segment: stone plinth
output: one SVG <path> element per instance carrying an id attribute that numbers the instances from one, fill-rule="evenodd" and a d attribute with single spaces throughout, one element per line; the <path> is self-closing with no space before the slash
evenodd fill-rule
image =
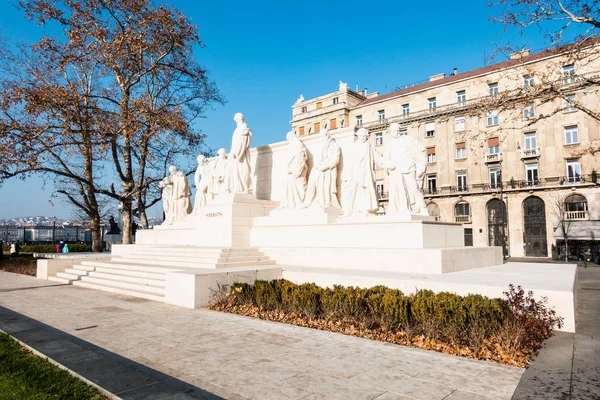
<path id="1" fill-rule="evenodd" d="M 256 199 L 253 195 L 238 193 L 216 195 L 214 199 L 210 199 L 207 206 L 200 209 L 194 214 L 188 216 L 185 221 L 167 225 L 156 226 L 151 230 L 139 230 L 136 235 L 136 244 L 169 245 L 182 245 L 229 248 L 249 246 L 249 233 L 254 217 L 265 216 L 279 204 L 276 202 Z"/>

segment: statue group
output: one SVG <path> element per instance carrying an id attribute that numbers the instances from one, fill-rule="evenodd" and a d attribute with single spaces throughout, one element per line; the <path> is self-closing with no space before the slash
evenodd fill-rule
<path id="1" fill-rule="evenodd" d="M 389 201 L 386 214 L 408 220 L 413 215 L 429 215 L 418 182 L 422 182 L 426 165 L 425 147 L 416 139 L 402 134 L 398 124 L 392 123 L 389 129 L 392 140 L 382 155 L 375 151 L 366 128 L 357 129 L 355 140 L 345 155 L 345 164 L 342 179 L 342 204 L 338 197 L 338 169 L 341 158 L 341 148 L 325 128 L 321 131 L 322 145 L 311 171 L 308 164 L 309 152 L 302 140 L 292 132 L 287 133 L 288 153 L 282 196 L 279 209 L 301 209 L 311 207 L 342 209 L 344 218 L 354 215 L 368 216 L 375 213 L 379 208 L 375 184 L 374 170 L 377 165 L 389 174 Z M 194 177 L 194 183 L 197 189 L 193 209 L 191 203 L 191 192 L 186 175 L 173 166 L 169 168 L 169 175 L 160 182 L 166 224 L 184 221 L 187 215 L 197 213 L 215 194 L 232 193 L 252 193 L 251 179 L 250 148 L 252 133 L 240 112 L 234 115 L 236 126 L 232 138 L 232 146 L 228 155 L 224 149 L 219 149 L 216 159 L 211 162 L 203 155 L 197 157 L 198 164 Z"/>
<path id="2" fill-rule="evenodd" d="M 175 222 L 184 221 L 187 215 L 195 213 L 201 208 L 207 205 L 208 199 L 215 194 L 228 193 L 251 193 L 250 147 L 252 136 L 252 132 L 245 122 L 244 116 L 237 112 L 234 116 L 236 127 L 233 134 L 231 151 L 228 155 L 224 149 L 219 149 L 216 160 L 211 164 L 202 154 L 197 157 L 198 165 L 194 177 L 194 183 L 197 190 L 193 208 L 191 204 L 191 192 L 186 175 L 174 166 L 169 167 L 170 174 L 160 182 L 165 218 L 164 224 L 170 225 Z"/>

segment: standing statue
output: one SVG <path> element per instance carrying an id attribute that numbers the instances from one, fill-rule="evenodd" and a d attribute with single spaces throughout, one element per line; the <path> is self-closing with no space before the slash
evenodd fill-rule
<path id="1" fill-rule="evenodd" d="M 307 182 L 307 150 L 305 144 L 292 132 L 288 132 L 287 137 L 290 153 L 290 158 L 287 165 L 287 173 L 284 182 L 284 194 L 281 202 L 279 208 L 301 208 L 304 206 L 303 202 L 306 194 Z"/>
<path id="2" fill-rule="evenodd" d="M 393 139 L 387 147 L 383 157 L 383 166 L 389 175 L 389 202 L 386 214 L 409 218 L 410 214 L 429 215 L 420 189 L 417 180 L 422 181 L 427 164 L 424 146 L 415 138 L 400 133 L 400 125 L 393 122 L 390 126 L 390 133 Z"/>
<path id="3" fill-rule="evenodd" d="M 159 186 L 162 190 L 161 195 L 163 206 L 164 222 L 170 220 L 170 216 L 171 206 L 170 204 L 172 195 L 172 181 L 170 176 L 166 176 L 159 184 Z"/>
<path id="4" fill-rule="evenodd" d="M 347 92 L 348 90 L 348 84 L 341 81 L 340 81 L 339 85 L 339 89 L 338 90 L 342 92 Z"/>
<path id="5" fill-rule="evenodd" d="M 182 171 L 178 171 L 174 165 L 169 167 L 171 186 L 171 190 L 170 207 L 168 217 L 164 223 L 168 225 L 185 220 L 186 216 L 191 213 L 192 209 L 190 199 L 192 194 L 186 176 Z"/>
<path id="6" fill-rule="evenodd" d="M 199 209 L 207 205 L 208 197 L 212 195 L 212 179 L 210 166 L 204 155 L 200 155 L 197 157 L 198 165 L 194 177 L 194 181 L 196 188 L 196 195 L 194 205 L 193 213 L 197 213 Z"/>
<path id="7" fill-rule="evenodd" d="M 337 167 L 339 163 L 341 152 L 340 147 L 335 140 L 332 138 L 327 129 L 320 131 L 323 135 L 322 139 L 323 145 L 319 159 L 314 161 L 314 165 L 309 178 L 305 201 L 305 207 L 314 206 L 340 208 L 337 193 Z"/>
<path id="8" fill-rule="evenodd" d="M 251 193 L 251 187 L 250 146 L 252 136 L 252 132 L 245 122 L 243 114 L 237 112 L 233 117 L 237 125 L 232 138 L 232 146 L 228 158 L 228 162 L 229 170 L 227 175 L 228 187 L 229 192 L 238 193 Z"/>
<path id="9" fill-rule="evenodd" d="M 355 213 L 366 216 L 373 213 L 378 210 L 378 203 L 375 188 L 374 170 L 375 160 L 375 155 L 373 147 L 369 140 L 369 134 L 368 130 L 364 128 L 360 128 L 357 132 L 357 139 L 352 145 L 349 150 L 349 160 L 342 179 L 344 192 L 342 197 L 343 205 L 344 217 L 352 216 Z"/>
<path id="10" fill-rule="evenodd" d="M 228 169 L 226 150 L 224 148 L 220 148 L 217 152 L 217 157 L 213 165 L 211 173 L 212 181 L 212 193 L 219 194 L 226 193 L 228 189 L 227 175 Z"/>

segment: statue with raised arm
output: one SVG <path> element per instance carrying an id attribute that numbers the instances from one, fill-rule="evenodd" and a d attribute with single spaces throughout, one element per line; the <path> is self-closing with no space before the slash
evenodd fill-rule
<path id="1" fill-rule="evenodd" d="M 402 135 L 399 124 L 393 122 L 389 127 L 392 140 L 387 147 L 383 157 L 383 166 L 389 175 L 389 201 L 386 214 L 409 218 L 410 214 L 429 215 L 417 180 L 422 180 L 426 167 L 425 147 L 416 139 L 407 135 Z"/>
<path id="2" fill-rule="evenodd" d="M 210 166 L 204 155 L 197 156 L 198 166 L 195 173 L 194 180 L 196 188 L 196 197 L 195 197 L 193 213 L 197 213 L 199 209 L 207 205 L 208 196 L 212 196 L 212 179 Z"/>
<path id="3" fill-rule="evenodd" d="M 293 132 L 289 132 L 287 136 L 289 152 L 290 157 L 287 166 L 286 174 L 284 180 L 284 190 L 282 199 L 279 208 L 301 208 L 305 205 L 303 203 L 306 193 L 307 177 L 307 150 L 304 144 Z"/>
<path id="4" fill-rule="evenodd" d="M 170 166 L 169 168 L 172 185 L 172 190 L 170 202 L 170 208 L 169 217 L 166 221 L 167 224 L 171 224 L 185 220 L 188 214 L 192 213 L 192 208 L 190 199 L 192 194 L 188 183 L 187 176 L 182 171 L 178 171 L 175 166 Z"/>
<path id="5" fill-rule="evenodd" d="M 368 130 L 364 128 L 360 128 L 357 132 L 357 140 L 349 147 L 348 163 L 345 162 L 344 174 L 342 178 L 343 186 L 342 206 L 345 218 L 355 214 L 366 216 L 372 214 L 378 210 L 378 203 L 375 188 L 374 170 L 375 160 L 375 155 L 373 147 L 369 140 L 369 134 Z"/>
<path id="6" fill-rule="evenodd" d="M 237 126 L 233 133 L 231 150 L 228 157 L 228 170 L 227 179 L 229 192 L 236 193 L 251 193 L 251 178 L 250 155 L 250 145 L 252 137 L 252 132 L 248 127 L 245 121 L 243 114 L 237 113 L 233 116 Z"/>
<path id="7" fill-rule="evenodd" d="M 309 178 L 308 186 L 304 203 L 306 207 L 312 206 L 340 208 L 338 197 L 337 182 L 337 167 L 340 161 L 341 150 L 335 139 L 332 138 L 327 129 L 321 130 L 323 147 L 322 146 L 319 158 L 314 160 L 314 164 L 311 172 Z"/>
<path id="8" fill-rule="evenodd" d="M 227 175 L 228 169 L 226 150 L 224 148 L 220 148 L 217 152 L 217 157 L 212 166 L 211 176 L 212 180 L 212 193 L 219 194 L 226 193 L 228 189 Z"/>

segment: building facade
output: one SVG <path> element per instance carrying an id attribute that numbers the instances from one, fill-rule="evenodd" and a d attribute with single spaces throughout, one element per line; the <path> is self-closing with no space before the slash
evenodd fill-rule
<path id="1" fill-rule="evenodd" d="M 382 154 L 390 138 L 388 129 L 391 122 L 398 122 L 406 134 L 418 138 L 426 149 L 428 164 L 423 181 L 423 189 L 430 213 L 440 221 L 464 224 L 467 244 L 503 246 L 506 257 L 547 257 L 566 252 L 565 236 L 569 244 L 568 252 L 576 256 L 585 251 L 598 252 L 600 235 L 600 189 L 597 183 L 597 173 L 600 169 L 600 112 L 599 97 L 600 60 L 596 55 L 600 47 L 594 43 L 576 53 L 569 48 L 560 48 L 532 54 L 525 52 L 512 55 L 509 60 L 471 71 L 432 76 L 428 81 L 386 94 L 354 92 L 341 84 L 338 91 L 309 100 L 300 99 L 292 107 L 292 129 L 299 136 L 313 135 L 326 127 L 333 136 L 344 127 L 367 127 L 378 152 Z M 375 166 L 376 188 L 380 197 L 381 213 L 385 213 L 387 194 L 387 173 Z"/>

